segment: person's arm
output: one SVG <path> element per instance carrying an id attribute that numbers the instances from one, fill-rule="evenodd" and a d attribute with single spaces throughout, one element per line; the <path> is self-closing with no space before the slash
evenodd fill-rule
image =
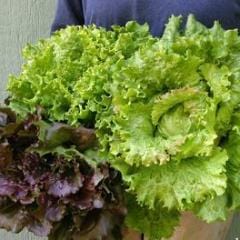
<path id="1" fill-rule="evenodd" d="M 82 1 L 80 0 L 58 0 L 57 7 L 57 8 L 54 21 L 51 28 L 51 32 L 53 32 L 65 27 L 69 25 L 83 25 L 84 23 L 83 11 L 82 6 Z"/>

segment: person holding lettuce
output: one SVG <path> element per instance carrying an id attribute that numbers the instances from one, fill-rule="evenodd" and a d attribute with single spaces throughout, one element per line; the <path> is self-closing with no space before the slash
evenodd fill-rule
<path id="1" fill-rule="evenodd" d="M 100 0 L 58 0 L 57 9 L 54 21 L 51 30 L 52 33 L 60 29 L 70 25 L 89 25 L 94 24 L 100 27 L 104 27 L 110 29 L 112 25 L 124 25 L 129 21 L 134 20 L 141 24 L 148 23 L 152 36 L 161 36 L 164 30 L 164 27 L 171 15 L 182 15 L 184 20 L 186 20 L 189 14 L 194 14 L 198 21 L 199 21 L 208 27 L 212 26 L 214 21 L 219 21 L 223 28 L 227 29 L 240 28 L 240 0 L 154 0 Z M 192 221 L 192 224 L 195 224 L 194 229 L 202 229 L 202 231 L 207 231 L 209 230 L 206 224 L 204 225 L 190 215 L 186 215 L 184 221 L 188 222 Z M 127 239 L 133 240 L 143 238 L 143 237 L 131 231 L 125 234 Z M 175 235 L 173 239 L 180 239 L 181 235 Z M 199 232 L 198 238 L 202 239 L 203 235 Z M 184 223 L 182 225 L 184 229 Z"/>

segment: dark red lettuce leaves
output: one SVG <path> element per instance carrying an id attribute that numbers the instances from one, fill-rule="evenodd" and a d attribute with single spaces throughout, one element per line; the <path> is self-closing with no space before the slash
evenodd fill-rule
<path id="1" fill-rule="evenodd" d="M 96 137 L 93 129 L 88 129 L 83 127 L 75 128 L 62 123 L 49 123 L 43 120 L 39 114 L 32 115 L 18 122 L 14 113 L 9 108 L 0 108 L 0 227 L 17 233 L 25 227 L 36 235 L 42 237 L 48 236 L 50 240 L 68 240 L 122 239 L 121 230 L 126 212 L 124 204 L 122 179 L 119 173 L 104 162 L 91 165 L 84 157 L 84 150 L 96 147 Z M 65 150 L 57 154 L 59 148 Z M 73 154 L 69 154 L 69 150 L 74 149 Z M 67 159 L 64 152 L 68 152 Z"/>

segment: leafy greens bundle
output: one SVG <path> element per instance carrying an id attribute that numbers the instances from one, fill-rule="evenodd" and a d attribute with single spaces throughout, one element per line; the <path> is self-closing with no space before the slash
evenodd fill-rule
<path id="1" fill-rule="evenodd" d="M 23 118 L 30 113 L 34 113 L 39 105 L 44 111 L 44 116 L 50 121 L 62 121 L 74 126 L 92 127 L 96 130 L 98 145 L 96 154 L 106 156 L 110 164 L 120 172 L 128 190 L 125 195 L 128 212 L 125 223 L 130 227 L 144 233 L 151 239 L 158 239 L 171 235 L 182 211 L 192 211 L 204 221 L 209 222 L 226 219 L 229 213 L 240 209 L 240 113 L 239 109 L 240 97 L 240 38 L 237 30 L 223 30 L 217 21 L 210 30 L 198 22 L 190 15 L 184 27 L 181 27 L 181 17 L 171 17 L 161 38 L 154 38 L 149 34 L 147 25 L 140 25 L 131 21 L 124 27 L 115 26 L 109 31 L 94 26 L 88 27 L 69 27 L 58 32 L 49 39 L 41 41 L 34 46 L 28 46 L 24 52 L 26 62 L 19 77 L 10 77 L 8 88 L 10 95 L 10 107 Z"/>
<path id="2" fill-rule="evenodd" d="M 9 108 L 0 108 L 0 160 L 1 165 L 0 180 L 0 226 L 14 232 L 19 232 L 25 227 L 36 235 L 41 237 L 48 236 L 50 240 L 66 240 L 79 239 L 84 240 L 95 239 L 95 237 L 111 239 L 121 239 L 121 228 L 126 211 L 123 196 L 123 187 L 120 174 L 103 161 L 100 163 L 94 162 L 86 151 L 95 142 L 94 133 L 91 129 L 79 128 L 73 128 L 65 124 L 55 123 L 50 124 L 42 120 L 40 115 L 30 115 L 23 121 L 16 120 L 16 115 Z"/>

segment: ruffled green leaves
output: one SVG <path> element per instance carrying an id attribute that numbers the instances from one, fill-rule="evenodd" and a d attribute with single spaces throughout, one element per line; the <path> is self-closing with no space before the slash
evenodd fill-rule
<path id="1" fill-rule="evenodd" d="M 136 193 L 138 202 L 146 205 L 153 209 L 159 204 L 169 209 L 188 210 L 197 204 L 201 203 L 209 198 L 213 198 L 217 196 L 221 196 L 225 191 L 227 185 L 227 181 L 225 165 L 228 158 L 226 151 L 222 151 L 219 149 L 215 149 L 211 157 L 207 157 L 191 158 L 183 160 L 180 163 L 172 161 L 162 166 L 158 166 L 154 165 L 149 167 L 134 167 L 118 162 L 114 164 L 123 174 L 124 180 L 128 182 L 132 191 Z"/>
<path id="2" fill-rule="evenodd" d="M 126 221 L 129 226 L 148 235 L 149 239 L 157 239 L 169 236 L 177 222 L 178 216 L 183 211 L 191 211 L 207 222 L 226 219 L 230 211 L 240 208 L 240 155 L 239 151 L 240 143 L 239 117 L 240 91 L 240 38 L 237 30 L 223 30 L 217 21 L 210 29 L 196 21 L 191 14 L 183 27 L 181 17 L 171 17 L 161 38 L 153 38 L 148 31 L 148 26 L 130 22 L 124 27 L 114 26 L 110 32 L 94 26 L 84 27 L 69 27 L 56 33 L 51 39 L 40 41 L 36 46 L 28 46 L 24 52 L 26 62 L 19 77 L 10 77 L 8 88 L 10 93 L 10 106 L 23 116 L 29 112 L 34 112 L 39 105 L 44 109 L 44 116 L 50 120 L 67 122 L 76 125 L 80 124 L 81 128 L 74 128 L 63 123 L 57 123 L 51 126 L 40 126 L 48 130 L 39 134 L 44 143 L 38 151 L 42 155 L 49 153 L 61 154 L 70 159 L 77 151 L 89 148 L 85 155 L 87 161 L 104 158 L 109 160 L 113 166 L 120 171 L 132 197 L 128 198 L 129 214 Z M 67 150 L 57 145 L 74 144 L 79 131 L 90 137 L 89 141 L 90 145 L 82 146 L 79 138 L 78 146 Z M 0 146 L 2 165 L 6 166 L 12 161 L 5 161 L 6 156 L 11 160 L 7 145 L 3 142 Z M 98 146 L 91 137 L 91 133 L 81 132 L 88 126 L 94 127 L 97 135 Z M 7 115 L 2 112 L 0 116 L 0 125 L 5 125 Z"/>
<path id="3" fill-rule="evenodd" d="M 94 26 L 86 27 L 69 27 L 56 33 L 49 39 L 41 41 L 34 46 L 28 46 L 24 51 L 24 57 L 26 62 L 22 68 L 22 73 L 17 77 L 10 77 L 8 87 L 8 89 L 11 94 L 11 107 L 21 115 L 35 111 L 36 106 L 40 106 L 46 109 L 49 119 L 61 121 L 65 120 L 75 125 L 79 121 L 92 121 L 92 112 L 99 112 L 108 107 L 110 102 L 106 100 L 109 95 L 108 90 L 110 86 L 111 76 L 111 67 L 121 59 L 128 59 L 141 45 L 145 45 L 148 41 L 154 42 L 148 31 L 148 25 L 141 26 L 134 22 L 130 22 L 124 27 L 115 26 L 112 31 L 106 31 L 105 29 Z"/>
<path id="4" fill-rule="evenodd" d="M 239 121 L 234 115 L 238 111 L 239 97 L 239 79 L 240 69 L 236 52 L 240 55 L 239 40 L 235 30 L 224 31 L 217 22 L 210 30 L 197 22 L 190 16 L 184 30 L 180 30 L 180 19 L 172 17 L 161 40 L 149 47 L 139 49 L 133 56 L 124 62 L 119 63 L 113 76 L 113 82 L 111 86 L 112 106 L 109 137 L 109 150 L 113 157 L 113 165 L 122 172 L 124 180 L 128 183 L 130 191 L 135 194 L 138 203 L 155 211 L 160 205 L 170 210 L 183 211 L 191 210 L 204 221 L 209 222 L 226 219 L 230 211 L 239 207 L 239 167 L 237 153 L 238 144 L 237 125 Z"/>

